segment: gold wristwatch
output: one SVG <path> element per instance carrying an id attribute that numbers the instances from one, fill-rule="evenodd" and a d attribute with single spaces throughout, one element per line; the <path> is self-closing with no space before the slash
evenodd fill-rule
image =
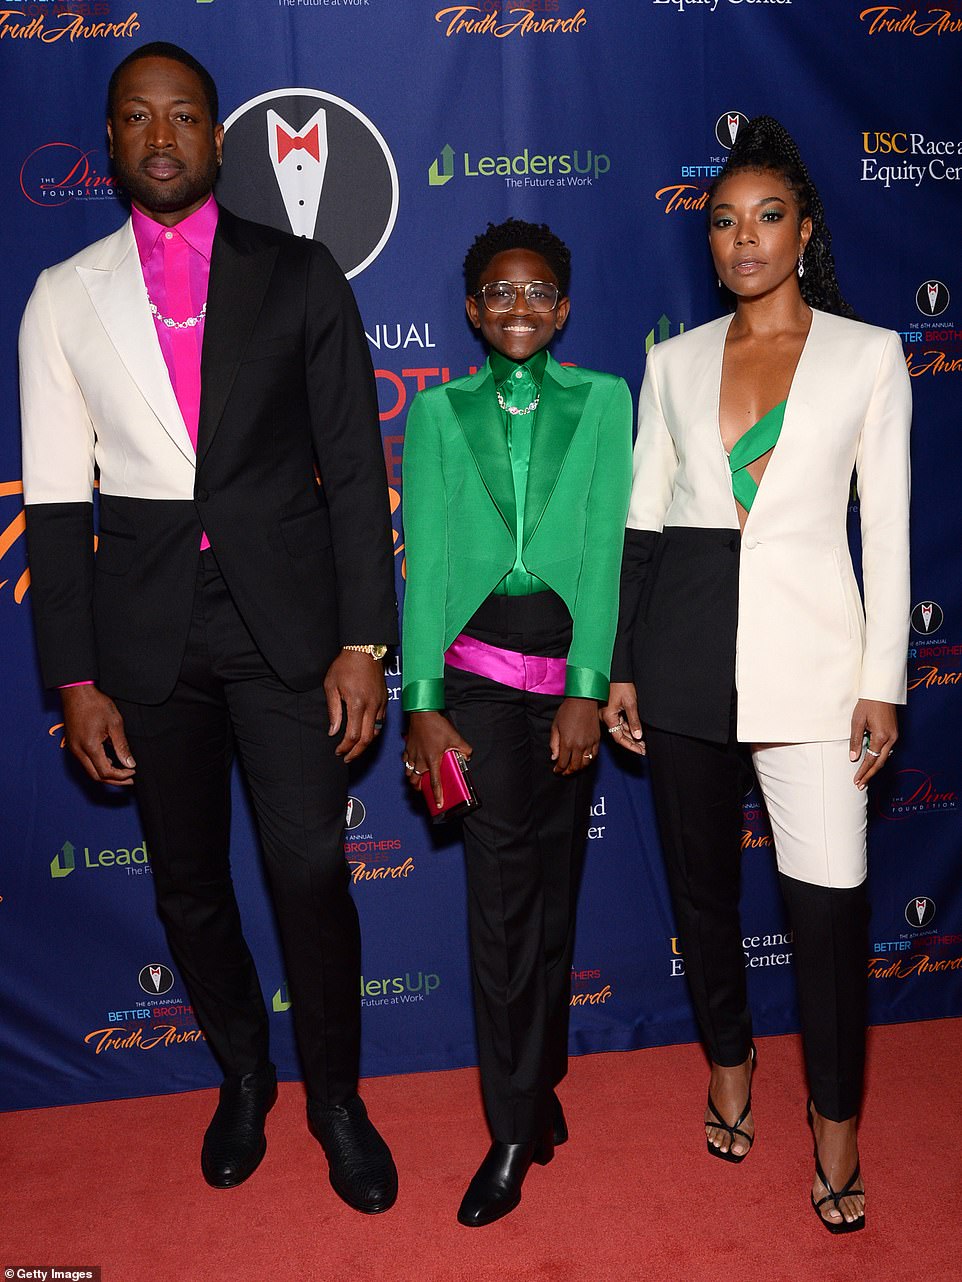
<path id="1" fill-rule="evenodd" d="M 380 661 L 384 659 L 386 655 L 388 647 L 383 644 L 369 644 L 365 645 L 343 645 L 341 649 L 356 652 L 365 653 L 369 655 L 376 661 Z"/>

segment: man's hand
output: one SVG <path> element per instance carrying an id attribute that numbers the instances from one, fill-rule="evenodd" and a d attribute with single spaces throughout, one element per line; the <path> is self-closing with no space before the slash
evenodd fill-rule
<path id="1" fill-rule="evenodd" d="M 866 734 L 868 739 L 862 761 L 854 777 L 854 785 L 861 790 L 886 762 L 898 737 L 896 706 L 889 703 L 864 699 L 860 699 L 855 706 L 852 717 L 850 741 L 850 759 L 854 764 L 861 756 Z"/>
<path id="2" fill-rule="evenodd" d="M 402 755 L 408 780 L 415 789 L 420 789 L 420 777 L 429 771 L 436 803 L 439 807 L 443 805 L 443 794 L 440 775 L 440 758 L 445 751 L 451 748 L 458 749 L 466 759 L 470 759 L 473 749 L 459 734 L 451 722 L 439 711 L 411 712 L 405 751 Z"/>
<path id="3" fill-rule="evenodd" d="M 636 689 L 632 682 L 613 682 L 610 687 L 608 703 L 600 709 L 600 719 L 612 736 L 613 741 L 622 747 L 638 755 L 646 755 L 646 747 L 638 711 Z"/>
<path id="4" fill-rule="evenodd" d="M 597 701 L 592 699 L 568 697 L 563 700 L 554 719 L 549 738 L 551 759 L 555 762 L 552 772 L 563 775 L 570 775 L 584 769 L 598 755 L 600 734 Z"/>
<path id="5" fill-rule="evenodd" d="M 387 692 L 382 663 L 365 653 L 343 649 L 332 663 L 325 677 L 324 688 L 327 700 L 330 724 L 329 735 L 335 736 L 341 729 L 344 709 L 346 709 L 346 721 L 343 738 L 335 751 L 349 763 L 360 756 L 379 732 L 386 716 Z"/>
<path id="6" fill-rule="evenodd" d="M 113 701 L 91 684 L 63 688 L 60 692 L 64 714 L 66 744 L 93 781 L 120 786 L 131 786 L 136 764 L 127 742 L 123 720 Z M 105 749 L 107 742 L 120 765 L 113 765 Z"/>

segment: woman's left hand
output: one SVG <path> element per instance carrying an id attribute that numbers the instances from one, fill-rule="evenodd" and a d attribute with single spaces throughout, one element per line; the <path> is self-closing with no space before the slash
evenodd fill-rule
<path id="1" fill-rule="evenodd" d="M 866 733 L 869 737 L 861 763 L 854 777 L 855 786 L 862 790 L 886 762 L 891 753 L 898 736 L 896 706 L 890 703 L 864 699 L 859 699 L 852 715 L 850 746 L 850 758 L 854 763 L 861 756 Z"/>
<path id="2" fill-rule="evenodd" d="M 600 726 L 598 716 L 598 703 L 593 699 L 566 697 L 557 712 L 550 733 L 550 744 L 551 758 L 555 763 L 553 770 L 555 774 L 570 775 L 584 768 L 598 755 L 600 739 Z"/>

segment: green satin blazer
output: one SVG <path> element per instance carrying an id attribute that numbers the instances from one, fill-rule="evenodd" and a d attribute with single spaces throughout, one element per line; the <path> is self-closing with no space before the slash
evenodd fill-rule
<path id="1" fill-rule="evenodd" d="M 487 361 L 476 374 L 422 391 L 414 398 L 407 420 L 403 458 L 403 522 L 406 562 L 402 655 L 403 676 L 402 707 L 407 711 L 444 708 L 444 652 L 514 564 L 516 556 L 515 492 L 503 416 L 497 403 L 491 366 Z M 532 439 L 523 527 L 524 566 L 564 600 L 573 618 L 573 635 L 567 658 L 565 695 L 606 700 L 618 609 L 619 577 L 631 480 L 632 401 L 625 381 L 613 375 L 560 365 L 549 354 Z"/>

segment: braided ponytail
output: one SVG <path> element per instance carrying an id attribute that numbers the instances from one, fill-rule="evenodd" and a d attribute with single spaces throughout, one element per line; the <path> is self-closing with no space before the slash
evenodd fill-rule
<path id="1" fill-rule="evenodd" d="M 784 127 L 771 116 L 758 116 L 740 128 L 727 162 L 709 188 L 709 208 L 723 182 L 732 174 L 747 170 L 777 172 L 792 191 L 797 202 L 799 220 L 809 217 L 812 221 L 812 233 L 804 254 L 804 274 L 799 283 L 802 298 L 812 307 L 856 320 L 854 309 L 842 298 L 837 279 L 831 245 L 831 235 L 826 225 L 821 199 L 802 159 L 796 143 Z"/>

